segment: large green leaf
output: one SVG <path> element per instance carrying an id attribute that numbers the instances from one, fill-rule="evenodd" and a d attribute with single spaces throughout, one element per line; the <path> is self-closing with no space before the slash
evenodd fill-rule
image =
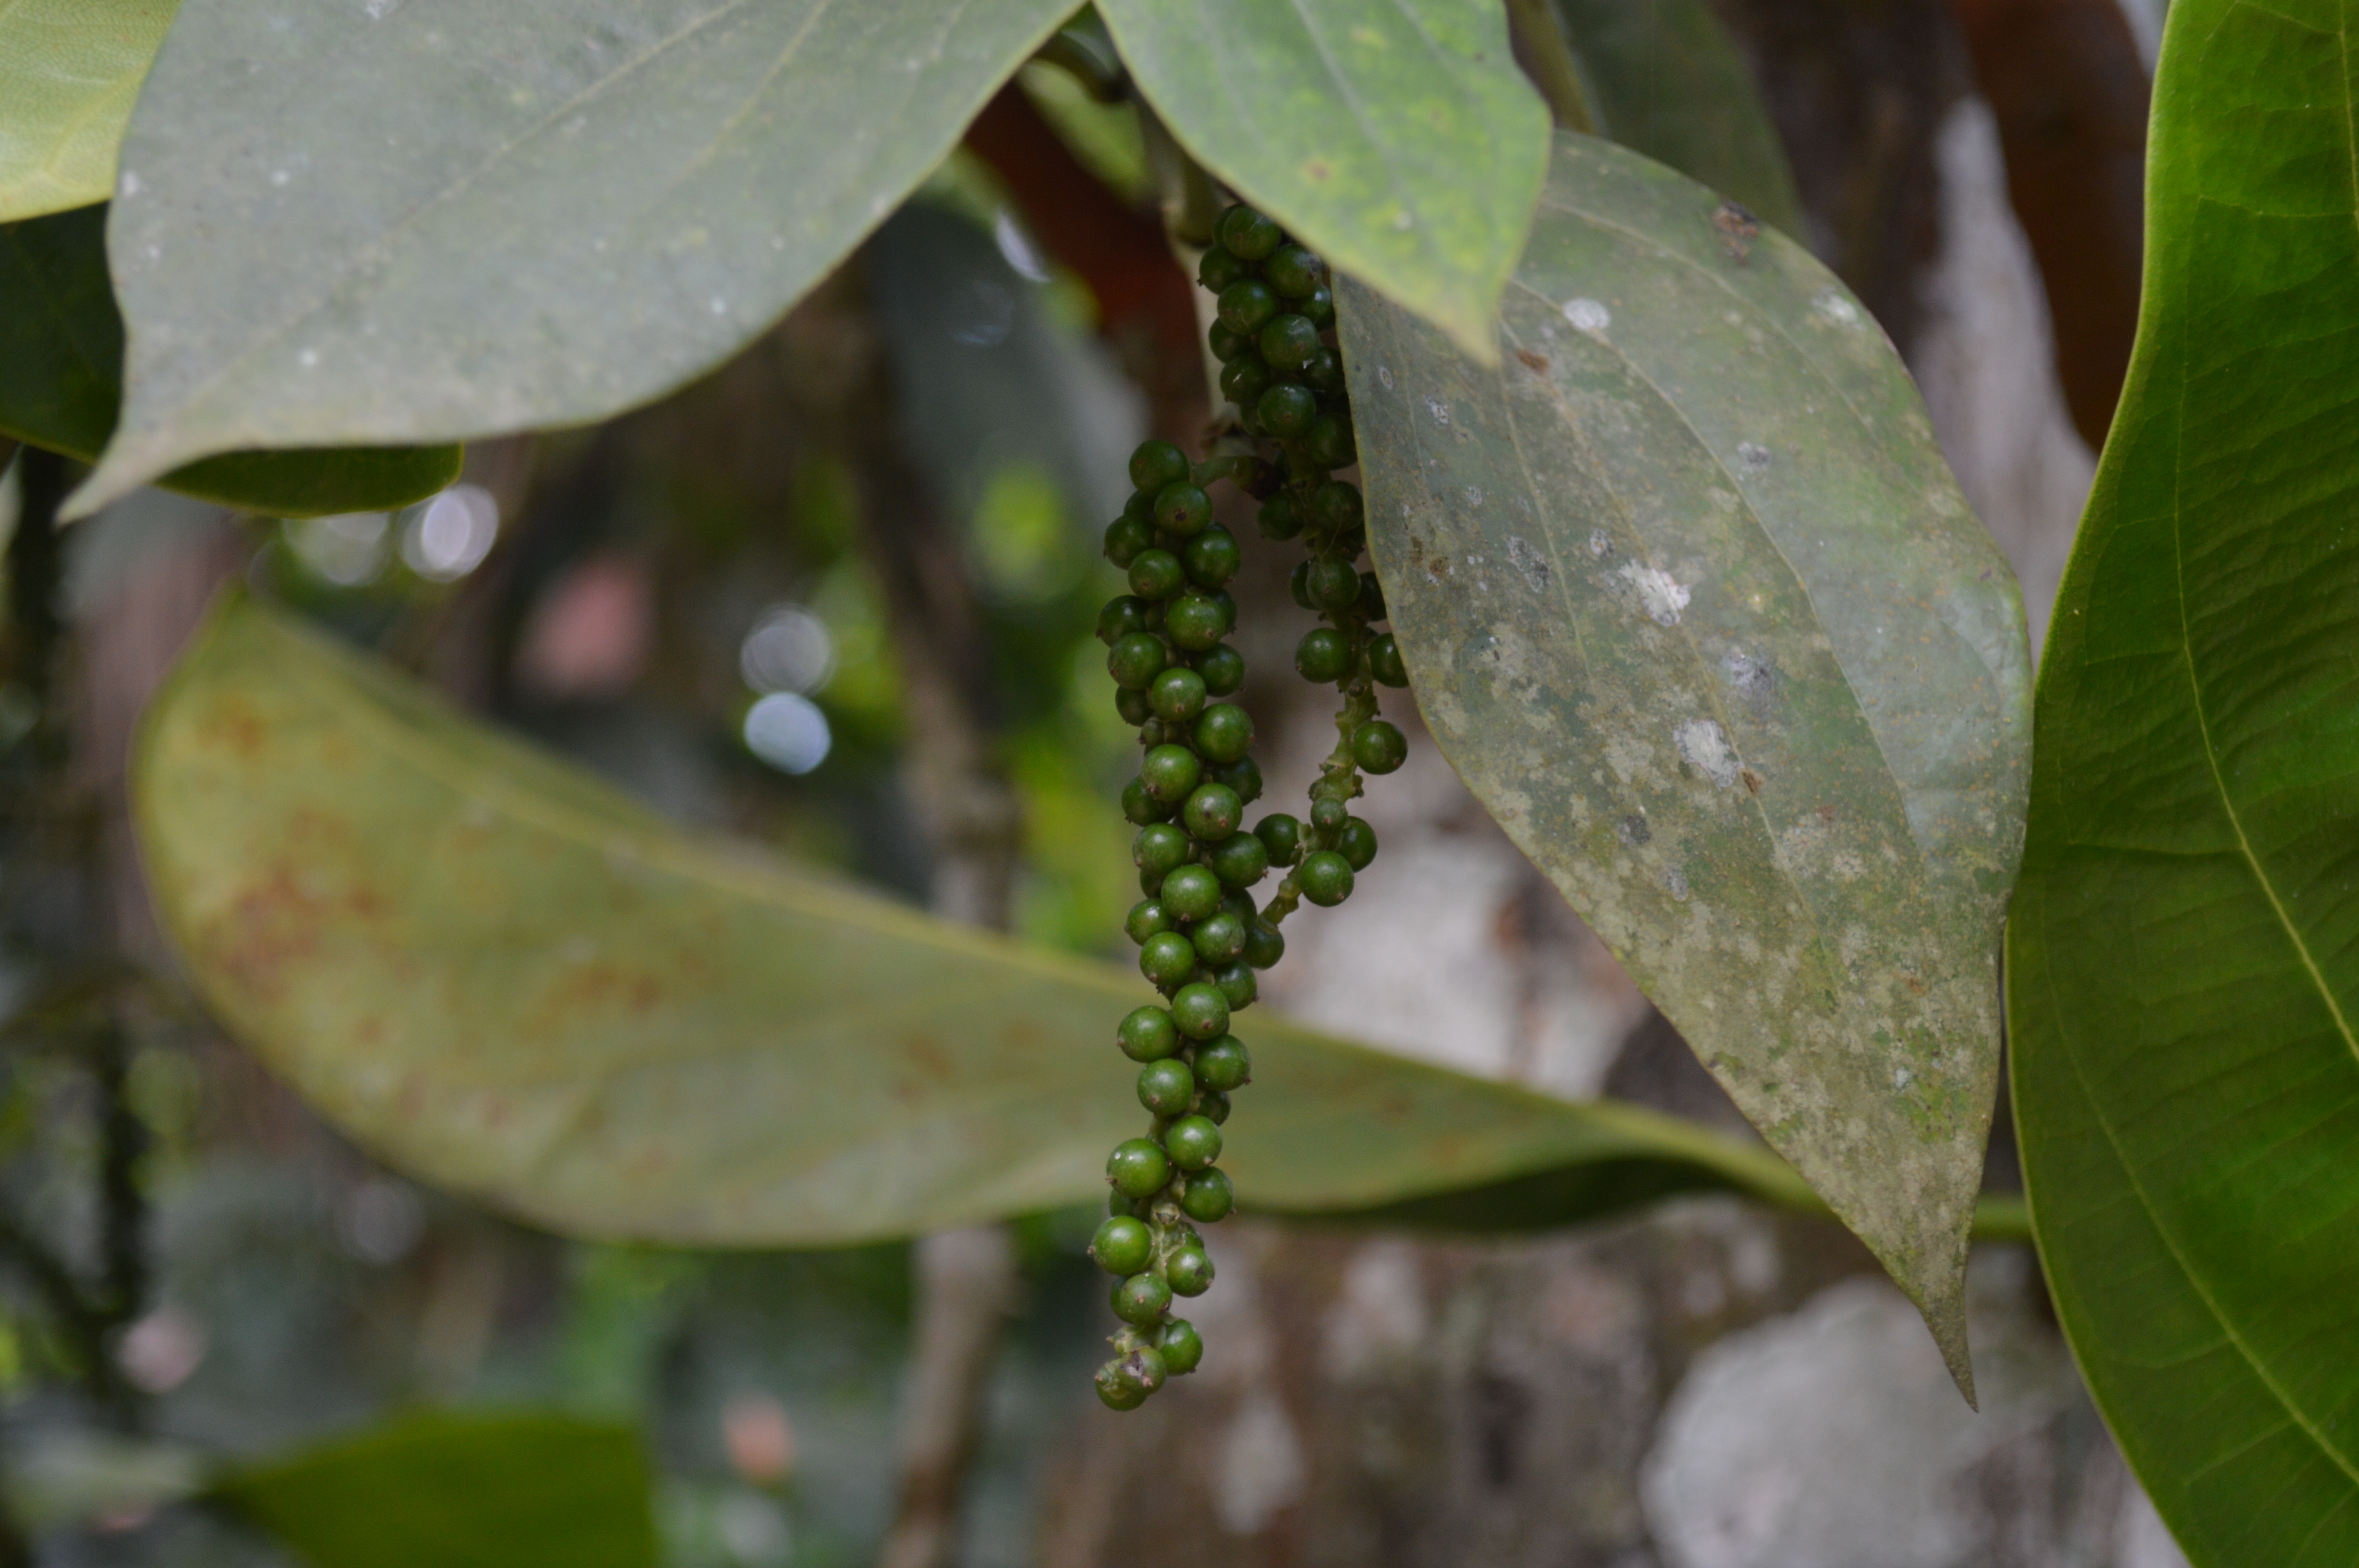
<path id="1" fill-rule="evenodd" d="M 114 427 L 120 398 L 123 330 L 108 282 L 103 247 L 104 211 L 92 208 L 0 226 L 0 433 L 87 462 L 94 460 Z M 433 493 L 458 477 L 462 453 L 457 447 L 242 452 L 207 459 L 170 472 L 158 483 L 240 510 L 282 517 L 392 508 Z"/>
<path id="2" fill-rule="evenodd" d="M 518 6 L 451 0 L 296 5 L 187 0 L 133 117 L 108 245 L 130 338 L 124 426 L 73 506 L 85 510 L 192 458 L 235 448 L 437 441 L 603 417 L 658 395 L 737 351 L 841 260 L 949 151 L 973 114 L 1070 10 L 1070 0 L 969 0 L 944 5 L 835 0 L 560 0 Z"/>
<path id="3" fill-rule="evenodd" d="M 1998 925 L 2020 843 L 2028 734 L 2028 659 L 2020 600 L 2004 558 L 1965 508 L 1900 362 L 1865 312 L 1800 247 L 1769 231 L 1752 235 L 1709 191 L 1630 151 L 1566 133 L 1501 319 L 1502 365 L 1482 367 L 1408 313 L 1349 285 L 1339 302 L 1375 557 L 1422 713 L 1473 793 L 1600 933 L 1745 1110 L 1918 1302 L 1964 1382 L 1962 1272 L 1998 1065 Z"/>
<path id="4" fill-rule="evenodd" d="M 714 1245 L 822 1244 L 905 1234 L 1101 1196 L 1105 1151 L 1143 1126 L 1113 1025 L 1152 994 L 1133 971 L 1046 953 L 944 923 L 734 845 L 692 840 L 575 771 L 452 715 L 410 685 L 251 601 L 230 601 L 149 711 L 134 768 L 139 839 L 161 916 L 221 1021 L 324 1113 L 393 1163 L 573 1235 Z M 1565 1103 L 1337 1042 L 1256 1011 L 1238 1021 L 1256 1061 L 1223 1157 L 1250 1208 L 1333 1213 L 1479 1188 L 1433 1223 L 1504 1227 L 1560 1222 L 1670 1190 L 1733 1186 L 1786 1203 L 1809 1201 L 1794 1173 L 1766 1151 L 1628 1106 Z"/>
<path id="5" fill-rule="evenodd" d="M 549 1416 L 426 1414 L 321 1445 L 275 1465 L 235 1474 L 213 1490 L 291 1548 L 312 1568 L 654 1568 L 657 1548 L 649 1505 L 650 1474 L 639 1439 L 627 1428 Z"/>
<path id="6" fill-rule="evenodd" d="M 1504 13 L 1497 0 L 1400 0 L 1376 6 L 1353 0 L 1102 0 L 1098 7 L 1139 88 L 1179 140 L 1203 165 L 1343 269 L 1435 322 L 1478 357 L 1496 351 L 1489 325 L 1526 235 L 1547 162 L 1549 112 L 1511 58 Z"/>
<path id="7" fill-rule="evenodd" d="M 178 0 L 0 0 L 0 223 L 104 201 L 114 185 L 117 149 L 146 73 L 173 16 Z"/>
<path id="8" fill-rule="evenodd" d="M 2053 619 L 2040 681 L 2030 833 L 2007 946 L 2016 1104 L 2034 1218 L 2059 1312 L 2095 1398 L 2163 1516 L 2198 1565 L 2287 1568 L 2359 1562 L 2359 155 L 2351 68 L 2359 23 L 2328 0 L 2173 0 L 2154 95 L 2142 316 L 2131 369 Z"/>

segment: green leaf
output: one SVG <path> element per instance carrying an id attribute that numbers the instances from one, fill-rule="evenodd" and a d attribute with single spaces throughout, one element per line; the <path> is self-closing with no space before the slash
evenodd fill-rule
<path id="1" fill-rule="evenodd" d="M 71 508 L 84 512 L 190 459 L 234 448 L 429 442 L 602 418 L 656 397 L 737 351 L 833 267 L 951 149 L 971 117 L 1060 20 L 1071 0 L 966 0 L 958 5 L 883 5 L 866 0 L 553 0 L 526 7 L 444 0 L 277 6 L 227 0 L 187 0 L 126 138 L 108 251 L 131 340 L 123 427 Z"/>
<path id="2" fill-rule="evenodd" d="M 1549 112 L 1511 59 L 1504 14 L 1496 0 L 1400 0 L 1372 6 L 1356 0 L 1101 0 L 1098 7 L 1142 92 L 1190 155 L 1340 268 L 1436 323 L 1478 358 L 1495 352 L 1490 324 L 1526 235 L 1547 165 Z"/>
<path id="3" fill-rule="evenodd" d="M 2142 316 L 2131 368 L 2054 616 L 2041 673 L 2029 835 L 2007 946 L 2015 1100 L 2035 1225 L 2062 1325 L 2123 1450 L 2193 1563 L 2221 1568 L 2349 1564 L 2359 1552 L 2359 926 L 2351 875 L 2359 852 L 2359 228 L 2354 228 L 2354 22 L 2342 5 L 2302 0 L 2265 8 L 2221 0 L 2173 0 L 2158 69 L 2149 155 Z"/>
<path id="4" fill-rule="evenodd" d="M 1551 0 L 1574 49 L 1600 135 L 1662 163 L 1746 206 L 1759 220 L 1795 238 L 1805 238 L 1804 219 L 1783 145 L 1758 92 L 1752 71 L 1707 0 L 1651 0 L 1641 5 L 1624 0 Z"/>
<path id="5" fill-rule="evenodd" d="M 1957 492 L 1901 363 L 1866 313 L 1799 246 L 1771 232 L 1749 237 L 1707 190 L 1632 152 L 1566 133 L 1499 325 L 1503 364 L 1484 369 L 1406 312 L 1347 284 L 1338 303 L 1377 565 L 1423 716 L 1476 796 L 1603 936 L 1744 1108 L 1917 1301 L 1964 1386 L 1962 1272 L 1998 1066 L 1998 925 L 2019 846 L 2027 749 L 2028 648 L 2013 575 Z"/>
<path id="6" fill-rule="evenodd" d="M 652 1568 L 658 1552 L 649 1508 L 650 1474 L 640 1441 L 628 1428 L 549 1416 L 424 1414 L 316 1447 L 274 1465 L 242 1472 L 217 1486 L 216 1494 L 277 1536 L 313 1568 Z"/>
<path id="7" fill-rule="evenodd" d="M 385 1159 L 424 1178 L 572 1235 L 719 1246 L 829 1244 L 906 1234 L 1103 1197 L 1106 1152 L 1143 1125 L 1114 1025 L 1153 994 L 1134 971 L 1041 951 L 944 923 L 747 849 L 684 836 L 578 772 L 451 713 L 407 681 L 247 600 L 229 601 L 149 710 L 135 764 L 139 839 L 161 917 L 217 1017 L 321 1111 Z M 1721 1186 L 1806 1205 L 1808 1190 L 1767 1151 L 1629 1106 L 1565 1103 L 1328 1039 L 1257 1010 L 1238 1020 L 1256 1061 L 1223 1155 L 1249 1208 L 1336 1213 L 1569 1170 L 1554 1192 L 1495 1194 L 1437 1222 L 1506 1227 L 1562 1222 L 1661 1192 Z"/>
<path id="8" fill-rule="evenodd" d="M 0 0 L 0 223 L 105 201 L 114 188 L 118 147 L 139 89 L 173 16 L 179 0 Z"/>
<path id="9" fill-rule="evenodd" d="M 0 227 L 0 433 L 87 462 L 94 460 L 115 427 L 124 334 L 104 268 L 104 210 L 92 207 Z M 358 449 L 295 452 L 239 452 L 203 460 L 172 471 L 158 483 L 237 510 L 288 517 L 389 509 L 430 495 L 458 477 L 462 452 L 448 446 L 419 449 Z"/>

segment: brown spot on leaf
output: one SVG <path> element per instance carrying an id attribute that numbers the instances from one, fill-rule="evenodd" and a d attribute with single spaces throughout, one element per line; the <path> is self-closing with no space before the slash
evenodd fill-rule
<path id="1" fill-rule="evenodd" d="M 1527 368 L 1537 373 L 1546 373 L 1549 368 L 1549 362 L 1546 357 L 1527 350 L 1517 350 L 1516 358 Z"/>
<path id="2" fill-rule="evenodd" d="M 1311 180 L 1323 183 L 1332 178 L 1332 167 L 1325 159 L 1314 157 L 1307 161 L 1304 167 L 1305 175 Z"/>
<path id="3" fill-rule="evenodd" d="M 1746 260 L 1753 241 L 1758 236 L 1759 229 L 1756 217 L 1744 206 L 1731 200 L 1723 199 L 1712 214 L 1712 222 L 1732 257 L 1741 263 Z"/>
<path id="4" fill-rule="evenodd" d="M 1739 775 L 1749 794 L 1757 795 L 1760 792 L 1763 782 L 1759 775 L 1748 767 L 1740 768 Z"/>

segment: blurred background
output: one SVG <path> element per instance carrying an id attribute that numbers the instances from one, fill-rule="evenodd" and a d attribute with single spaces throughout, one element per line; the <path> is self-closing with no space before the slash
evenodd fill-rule
<path id="1" fill-rule="evenodd" d="M 1118 576 L 1096 553 L 1137 439 L 1197 440 L 1210 415 L 1192 289 L 1166 248 L 1137 124 L 1036 62 L 914 200 L 756 348 L 664 403 L 600 427 L 478 444 L 460 485 L 405 512 L 266 524 L 147 492 L 59 536 L 15 526 L 70 479 L 56 460 L 22 457 L 0 490 L 10 601 L 0 740 L 0 1453 L 20 1545 L 42 1564 L 263 1564 L 288 1561 L 229 1516 L 198 1506 L 111 1506 L 107 1477 L 179 1463 L 192 1447 L 255 1456 L 415 1406 L 560 1410 L 635 1424 L 650 1448 L 665 1560 L 680 1565 L 1548 1564 L 1552 1568 L 2168 1568 L 2180 1559 L 2079 1389 L 2027 1249 L 1984 1248 L 1972 1275 L 1982 1412 L 1959 1402 L 1914 1313 L 1841 1230 L 1728 1199 L 1686 1200 L 1541 1240 L 1449 1240 L 1239 1220 L 1211 1236 L 1221 1281 L 1193 1314 L 1216 1351 L 1201 1372 L 1128 1418 L 1100 1410 L 1087 1381 L 1110 1325 L 1080 1210 L 902 1245 L 821 1253 L 722 1255 L 579 1245 L 534 1232 L 377 1169 L 234 1048 L 178 981 L 146 902 L 125 813 L 124 762 L 136 713 L 218 588 L 241 579 L 699 827 L 757 842 L 1041 944 L 1118 957 L 1133 879 L 1116 794 L 1134 766 L 1091 630 Z M 2050 605 L 2135 327 L 2145 107 L 2160 0 L 1717 0 L 1791 164 L 1811 246 L 1875 313 L 1914 372 L 1965 492 L 2017 565 L 2037 635 Z M 1307 923 L 1264 996 L 1337 1033 L 1562 1096 L 1617 1095 L 1740 1131 L 1744 1123 L 1670 1029 L 1412 728 L 1412 760 L 1366 803 L 1386 849 L 1351 904 Z M 1249 549 L 1239 631 L 1274 799 L 1299 794 L 1323 749 L 1318 695 L 1285 675 L 1298 625 L 1277 552 Z M 1566 0 L 1648 26 L 1647 0 Z M 2015 1183 L 2003 1108 L 1990 1181 Z"/>

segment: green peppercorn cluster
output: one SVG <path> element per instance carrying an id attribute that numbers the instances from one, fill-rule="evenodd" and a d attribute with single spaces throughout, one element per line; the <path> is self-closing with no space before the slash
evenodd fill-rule
<path id="1" fill-rule="evenodd" d="M 1377 852 L 1374 830 L 1348 810 L 1366 773 L 1390 773 L 1407 755 L 1401 730 L 1379 716 L 1375 687 L 1407 685 L 1395 639 L 1373 629 L 1386 617 L 1376 578 L 1358 564 L 1366 544 L 1361 492 L 1332 475 L 1357 461 L 1325 264 L 1252 208 L 1234 206 L 1222 216 L 1198 280 L 1216 296 L 1217 321 L 1208 335 L 1236 424 L 1201 464 L 1168 442 L 1146 442 L 1129 460 L 1135 495 L 1105 533 L 1105 555 L 1128 574 L 1130 592 L 1107 603 L 1098 622 L 1122 717 L 1138 729 L 1145 756 L 1124 796 L 1143 896 L 1125 920 L 1144 973 L 1166 1000 L 1131 1011 L 1116 1030 L 1119 1048 L 1140 1066 L 1136 1092 L 1152 1119 L 1146 1135 L 1118 1144 L 1107 1164 L 1113 1195 L 1090 1251 L 1114 1281 L 1112 1306 L 1125 1325 L 1095 1379 L 1102 1400 L 1115 1410 L 1134 1409 L 1169 1377 L 1193 1371 L 1204 1352 L 1199 1334 L 1171 1306 L 1209 1288 L 1214 1270 L 1195 1226 L 1222 1220 L 1235 1204 L 1230 1179 L 1216 1166 L 1232 1094 L 1250 1081 L 1250 1054 L 1228 1025 L 1257 995 L 1257 976 L 1284 954 L 1280 925 L 1303 899 L 1325 907 L 1342 903 Z M 1213 521 L 1206 485 L 1225 479 L 1259 501 L 1258 532 L 1307 548 L 1290 580 L 1294 600 L 1323 621 L 1296 648 L 1297 671 L 1340 692 L 1339 741 L 1311 790 L 1307 819 L 1272 812 L 1247 829 L 1244 812 L 1263 792 L 1249 715 L 1230 698 L 1245 683 L 1245 662 L 1226 642 L 1237 611 L 1227 586 L 1243 564 L 1238 539 Z M 1250 892 L 1275 870 L 1281 879 L 1267 905 L 1257 908 Z"/>

